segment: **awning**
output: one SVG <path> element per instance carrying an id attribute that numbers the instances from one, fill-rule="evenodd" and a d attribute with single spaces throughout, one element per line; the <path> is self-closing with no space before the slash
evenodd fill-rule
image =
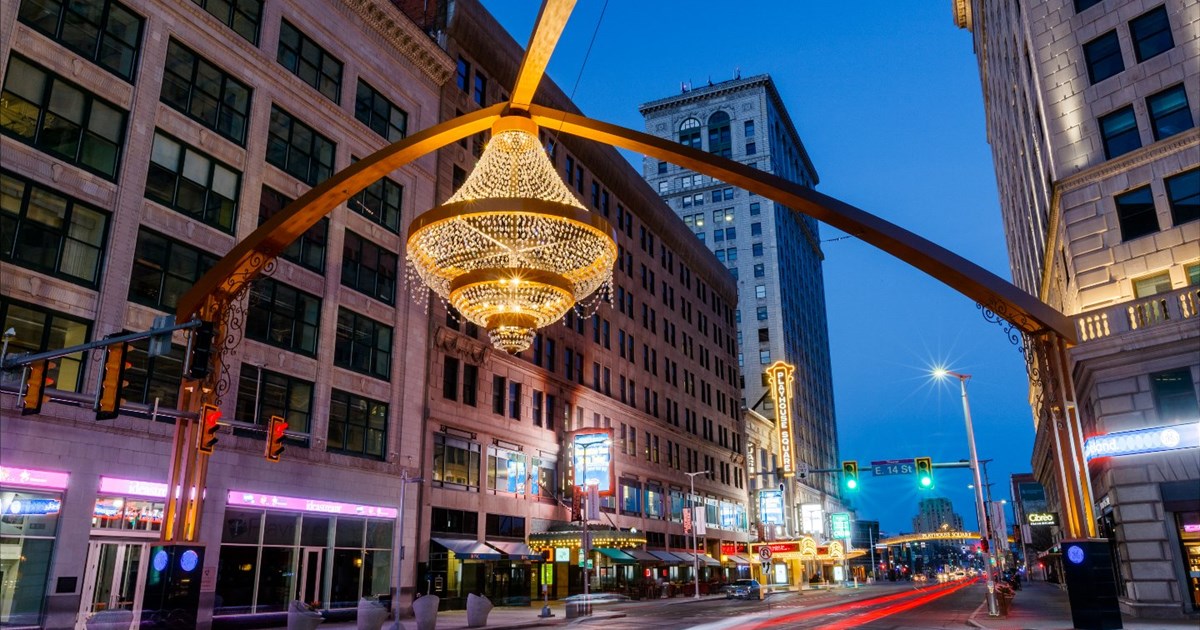
<path id="1" fill-rule="evenodd" d="M 672 563 L 681 563 L 686 561 L 670 552 L 652 550 L 648 552 L 662 561 Z"/>
<path id="2" fill-rule="evenodd" d="M 544 559 L 542 554 L 533 551 L 524 542 L 506 541 L 488 541 L 487 544 L 503 552 L 507 559 L 512 560 L 522 560 L 541 561 Z"/>
<path id="3" fill-rule="evenodd" d="M 721 562 L 718 560 L 707 554 L 696 554 L 701 562 L 707 566 L 721 566 Z"/>
<path id="4" fill-rule="evenodd" d="M 621 564 L 632 564 L 636 561 L 632 556 L 618 549 L 612 548 L 596 548 L 593 550 L 597 551 L 611 559 L 613 562 Z"/>
<path id="5" fill-rule="evenodd" d="M 498 550 L 473 540 L 442 538 L 432 538 L 433 542 L 443 546 L 454 553 L 459 560 L 502 560 L 502 555 Z"/>
<path id="6" fill-rule="evenodd" d="M 673 551 L 672 554 L 679 558 L 681 562 L 689 564 L 696 564 L 697 561 L 694 553 L 683 551 Z"/>
<path id="7" fill-rule="evenodd" d="M 738 565 L 749 565 L 753 564 L 750 558 L 743 555 L 737 554 L 727 556 L 728 561 L 732 562 Z"/>
<path id="8" fill-rule="evenodd" d="M 650 552 L 641 550 L 633 549 L 635 550 L 629 550 L 625 552 L 641 563 L 660 563 L 662 560 L 654 555 Z"/>

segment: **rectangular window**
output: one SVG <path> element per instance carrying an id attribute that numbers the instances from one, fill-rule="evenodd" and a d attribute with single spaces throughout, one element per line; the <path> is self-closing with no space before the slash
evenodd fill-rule
<path id="1" fill-rule="evenodd" d="M 1074 5 L 1076 13 L 1082 12 L 1083 11 L 1090 7 L 1100 3 L 1103 0 L 1074 0 Z"/>
<path id="2" fill-rule="evenodd" d="M 387 437 L 388 407 L 387 403 L 366 398 L 334 389 L 331 394 L 327 443 L 327 450 L 368 457 L 381 460 L 385 458 Z"/>
<path id="3" fill-rule="evenodd" d="M 509 385 L 509 418 L 516 420 L 521 420 L 521 384 L 510 380 Z"/>
<path id="4" fill-rule="evenodd" d="M 369 185 L 347 203 L 350 208 L 369 220 L 382 226 L 393 233 L 399 233 L 399 222 L 401 217 L 404 187 L 389 178 L 384 177 Z"/>
<path id="5" fill-rule="evenodd" d="M 759 299 L 765 299 L 766 295 L 766 289 L 765 285 L 755 285 L 755 297 Z"/>
<path id="6" fill-rule="evenodd" d="M 196 4 L 215 17 L 222 23 L 231 28 L 239 35 L 252 44 L 258 44 L 259 29 L 262 17 L 262 9 L 264 0 L 191 0 Z"/>
<path id="7" fill-rule="evenodd" d="M 764 249 L 762 243 L 752 243 L 752 255 L 755 257 L 760 257 L 764 255 Z"/>
<path id="8" fill-rule="evenodd" d="M 325 216 L 292 243 L 279 256 L 317 273 L 323 273 L 328 237 L 329 219 Z M 260 226 L 272 216 L 290 204 L 293 200 L 264 185 L 260 195 L 259 218 L 258 222 Z"/>
<path id="9" fill-rule="evenodd" d="M 760 278 L 765 276 L 765 265 L 762 263 L 756 263 L 753 268 L 753 274 L 755 278 Z"/>
<path id="10" fill-rule="evenodd" d="M 477 70 L 475 74 L 474 81 L 473 99 L 479 106 L 484 106 L 486 100 L 487 78 Z"/>
<path id="11" fill-rule="evenodd" d="M 375 89 L 360 78 L 357 84 L 355 107 L 355 118 L 366 125 L 373 131 L 389 142 L 395 142 L 406 137 L 408 113 L 388 100 L 382 93 Z"/>
<path id="12" fill-rule="evenodd" d="M 525 537 L 525 518 L 517 516 L 512 516 L 496 514 L 488 514 L 486 518 L 485 529 L 485 534 L 489 536 L 508 538 L 517 538 L 524 541 Z M 536 479 L 537 475 L 536 468 L 530 471 L 530 479 Z"/>
<path id="13" fill-rule="evenodd" d="M 125 355 L 129 365 L 123 374 L 127 385 L 121 389 L 121 396 L 131 402 L 150 405 L 154 405 L 156 400 L 164 407 L 176 407 L 183 374 L 185 347 L 178 345 L 172 345 L 168 354 L 154 357 L 150 357 L 147 352 L 148 339 L 131 343 L 132 349 Z"/>
<path id="14" fill-rule="evenodd" d="M 328 53 L 314 41 L 302 33 L 285 19 L 281 23 L 277 53 L 277 62 L 335 103 L 340 103 L 340 85 L 342 77 L 342 62 Z"/>
<path id="15" fill-rule="evenodd" d="M 494 446 L 490 446 L 488 450 L 487 467 L 487 489 L 518 494 L 525 494 L 528 478 L 528 457 L 522 453 Z"/>
<path id="16" fill-rule="evenodd" d="M 1190 110 L 1184 86 L 1180 84 L 1147 97 L 1146 102 L 1155 141 L 1163 139 L 1192 128 L 1194 124 Z"/>
<path id="17" fill-rule="evenodd" d="M 138 232 L 129 290 L 129 300 L 164 311 L 173 311 L 179 298 L 191 288 L 193 284 L 217 262 L 216 257 L 141 227 Z"/>
<path id="18" fill-rule="evenodd" d="M 445 399 L 454 401 L 458 399 L 458 385 L 459 361 L 457 358 L 445 356 L 443 366 L 443 388 L 442 395 Z"/>
<path id="19" fill-rule="evenodd" d="M 247 86 L 172 38 L 168 47 L 160 100 L 180 112 L 240 146 L 244 146 L 251 99 L 251 89 Z"/>
<path id="20" fill-rule="evenodd" d="M 8 354 L 36 353 L 84 344 L 90 339 L 91 327 L 90 322 L 28 304 L 19 303 L 0 296 L 0 330 L 14 329 L 16 333 L 9 341 Z M 48 376 L 54 380 L 53 389 L 78 392 L 82 386 L 85 366 L 85 353 L 77 352 L 54 360 L 58 367 L 50 370 Z"/>
<path id="21" fill-rule="evenodd" d="M 472 407 L 476 406 L 477 400 L 478 376 L 479 367 L 471 364 L 463 364 L 462 394 L 462 402 L 467 405 Z"/>
<path id="22" fill-rule="evenodd" d="M 1154 275 L 1136 279 L 1132 282 L 1135 298 L 1145 298 L 1157 294 L 1166 293 L 1172 291 L 1172 286 L 1169 273 L 1165 271 Z"/>
<path id="23" fill-rule="evenodd" d="M 507 379 L 499 375 L 493 375 L 492 398 L 492 405 L 493 413 L 503 416 L 506 412 Z"/>
<path id="24" fill-rule="evenodd" d="M 479 443 L 436 433 L 433 437 L 434 447 L 432 473 L 433 485 L 443 487 L 457 487 L 478 492 L 481 449 Z M 439 510 L 434 508 L 434 516 L 431 520 L 431 530 L 442 531 L 445 527 L 440 525 L 436 514 Z M 470 534 L 475 532 L 472 525 Z M 466 513 L 473 517 L 476 513 Z"/>
<path id="25" fill-rule="evenodd" d="M 456 74 L 456 84 L 459 90 L 467 93 L 471 66 L 464 58 L 460 56 L 457 61 Z"/>
<path id="26" fill-rule="evenodd" d="M 751 138 L 755 136 L 755 122 L 752 120 L 745 120 L 744 123 L 744 138 Z"/>
<path id="27" fill-rule="evenodd" d="M 745 151 L 746 155 L 753 155 L 757 153 L 756 142 L 747 142 L 745 145 Z"/>
<path id="28" fill-rule="evenodd" d="M 334 365 L 385 380 L 389 380 L 392 348 L 392 328 L 344 308 L 339 308 L 335 346 Z"/>
<path id="29" fill-rule="evenodd" d="M 1158 232 L 1159 228 L 1157 216 L 1151 191 L 1150 186 L 1145 186 L 1114 197 L 1119 223 L 1122 240 L 1127 241 Z"/>
<path id="30" fill-rule="evenodd" d="M 369 240 L 347 229 L 345 233 L 341 280 L 342 284 L 388 304 L 393 304 L 395 298 L 396 276 L 398 265 L 398 256 Z"/>
<path id="31" fill-rule="evenodd" d="M 271 416 L 282 416 L 288 424 L 288 433 L 309 434 L 314 384 L 299 378 L 259 368 L 247 363 L 242 363 L 240 372 L 236 404 L 235 417 L 238 421 L 265 427 Z M 265 435 L 260 433 L 255 436 L 264 440 Z"/>
<path id="32" fill-rule="evenodd" d="M 41 185 L 8 172 L 0 172 L 0 259 L 93 288 L 98 288 L 99 272 L 102 266 L 109 217 L 107 213 Z"/>
<path id="33" fill-rule="evenodd" d="M 320 298 L 289 286 L 270 278 L 264 278 L 251 285 L 246 324 L 246 337 L 289 350 L 312 356 L 316 356 L 321 305 Z"/>
<path id="34" fill-rule="evenodd" d="M 1174 226 L 1200 219 L 1200 169 L 1193 169 L 1165 179 L 1165 184 Z"/>
<path id="35" fill-rule="evenodd" d="M 6 134 L 75 165 L 98 174 L 110 180 L 115 180 L 126 126 L 127 112 L 15 55 L 10 58 L 0 99 L 0 128 Z"/>
<path id="36" fill-rule="evenodd" d="M 19 20 L 65 47 L 128 81 L 133 76 L 142 34 L 143 18 L 116 1 L 71 2 L 67 0 L 26 0 L 20 4 Z"/>
<path id="37" fill-rule="evenodd" d="M 533 390 L 532 395 L 532 419 L 534 426 L 542 427 L 544 423 L 543 414 L 544 416 L 544 404 L 545 396 L 543 392 L 538 390 Z"/>
<path id="38" fill-rule="evenodd" d="M 751 216 L 756 216 L 760 215 L 761 211 L 761 204 L 758 202 L 754 202 L 749 205 L 749 212 Z"/>
<path id="39" fill-rule="evenodd" d="M 1165 5 L 1161 5 L 1129 21 L 1130 36 L 1133 42 L 1136 60 L 1140 63 L 1165 52 L 1174 46 L 1168 16 Z"/>
<path id="40" fill-rule="evenodd" d="M 667 174 L 668 170 L 668 163 L 664 161 L 659 161 L 657 167 L 657 174 L 662 175 Z"/>
<path id="41" fill-rule="evenodd" d="M 1142 147 L 1134 112 L 1132 106 L 1127 106 L 1100 118 L 1099 121 L 1105 154 L 1107 159 L 1112 159 Z"/>
<path id="42" fill-rule="evenodd" d="M 1116 31 L 1112 30 L 1084 44 L 1083 49 L 1085 60 L 1087 66 L 1090 83 L 1094 84 L 1122 72 L 1124 69 L 1118 37 Z"/>
<path id="43" fill-rule="evenodd" d="M 336 144 L 297 119 L 287 112 L 273 105 L 271 111 L 266 158 L 267 162 L 307 184 L 315 186 L 326 179 L 332 174 L 336 150 Z"/>
<path id="44" fill-rule="evenodd" d="M 767 307 L 761 306 L 756 308 L 756 319 L 759 321 L 766 321 L 768 318 L 768 312 Z"/>
<path id="45" fill-rule="evenodd" d="M 1159 422 L 1168 424 L 1195 419 L 1199 411 L 1198 404 L 1190 369 L 1184 368 L 1150 374 L 1150 380 Z"/>
<path id="46" fill-rule="evenodd" d="M 224 232 L 232 234 L 237 214 L 241 174 L 216 160 L 160 132 L 156 131 L 150 160 L 145 195 L 150 199 Z"/>

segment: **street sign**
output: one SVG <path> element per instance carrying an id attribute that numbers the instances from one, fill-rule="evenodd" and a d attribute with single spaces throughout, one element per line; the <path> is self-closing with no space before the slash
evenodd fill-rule
<path id="1" fill-rule="evenodd" d="M 905 459 L 874 461 L 871 462 L 872 472 L 874 476 L 900 475 L 910 475 L 915 473 L 915 468 L 914 459 Z"/>
<path id="2" fill-rule="evenodd" d="M 831 521 L 831 534 L 834 539 L 846 539 L 850 537 L 850 513 L 834 513 L 830 515 Z"/>
<path id="3" fill-rule="evenodd" d="M 772 549 L 768 546 L 764 545 L 759 548 L 758 552 L 760 557 L 764 561 L 769 561 L 772 556 Z"/>

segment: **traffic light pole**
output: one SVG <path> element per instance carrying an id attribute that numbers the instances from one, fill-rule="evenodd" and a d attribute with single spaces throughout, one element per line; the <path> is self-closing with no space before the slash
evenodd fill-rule
<path id="1" fill-rule="evenodd" d="M 200 326 L 203 322 L 199 320 L 194 320 L 172 326 L 105 338 L 74 346 L 32 354 L 19 354 L 12 357 L 0 356 L 0 370 L 11 370 L 26 366 L 40 361 L 52 359 L 121 343 L 127 343 L 149 338 L 182 330 L 189 330 Z M 7 345 L 7 340 L 5 340 L 5 350 Z"/>

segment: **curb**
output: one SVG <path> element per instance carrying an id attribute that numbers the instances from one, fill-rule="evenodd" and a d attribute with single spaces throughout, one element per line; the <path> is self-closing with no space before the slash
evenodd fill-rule
<path id="1" fill-rule="evenodd" d="M 987 627 L 974 620 L 979 614 L 981 610 L 983 610 L 986 605 L 986 601 L 980 604 L 970 615 L 967 620 L 967 624 L 973 627 L 978 628 L 985 629 Z"/>

